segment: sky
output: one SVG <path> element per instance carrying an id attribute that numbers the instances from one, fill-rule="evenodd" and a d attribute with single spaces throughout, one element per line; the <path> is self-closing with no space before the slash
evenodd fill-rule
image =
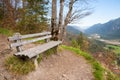
<path id="1" fill-rule="evenodd" d="M 116 19 L 120 17 L 120 0 L 96 0 L 93 2 L 89 4 L 93 7 L 93 13 L 90 15 L 80 20 L 79 23 L 73 25 L 75 25 L 79 26 L 83 29 L 85 29 L 95 24 L 100 23 L 104 23 L 114 19 Z"/>

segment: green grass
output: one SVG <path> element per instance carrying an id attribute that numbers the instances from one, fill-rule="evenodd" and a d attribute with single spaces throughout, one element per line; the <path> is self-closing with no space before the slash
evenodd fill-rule
<path id="1" fill-rule="evenodd" d="M 45 43 L 45 40 L 40 40 L 36 42 L 33 43 L 37 44 L 41 44 Z"/>
<path id="2" fill-rule="evenodd" d="M 118 55 L 120 56 L 120 46 L 110 45 L 106 45 L 107 49 L 112 50 Z"/>
<path id="3" fill-rule="evenodd" d="M 7 36 L 11 36 L 13 34 L 12 31 L 9 30 L 4 28 L 0 28 L 0 34 L 3 34 Z"/>
<path id="4" fill-rule="evenodd" d="M 35 42 L 32 43 L 37 44 L 41 44 L 45 43 L 45 40 L 39 40 Z M 30 38 L 22 39 L 25 40 L 31 40 L 36 39 L 32 37 Z"/>
<path id="5" fill-rule="evenodd" d="M 34 70 L 35 70 L 35 68 L 34 64 L 32 60 L 23 60 L 15 56 L 11 56 L 7 58 L 6 57 L 5 63 L 5 67 L 6 65 L 7 69 L 15 73 L 16 74 L 26 74 Z"/>
<path id="6" fill-rule="evenodd" d="M 38 60 L 37 58 L 38 63 L 40 63 L 43 57 L 42 54 L 39 54 Z"/>

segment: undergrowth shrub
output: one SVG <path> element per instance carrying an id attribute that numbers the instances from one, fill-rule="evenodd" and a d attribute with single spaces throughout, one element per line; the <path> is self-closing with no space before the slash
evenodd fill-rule
<path id="1" fill-rule="evenodd" d="M 106 69 L 106 74 L 107 72 L 106 76 L 106 80 L 120 80 L 120 78 L 112 73 L 112 72 Z"/>

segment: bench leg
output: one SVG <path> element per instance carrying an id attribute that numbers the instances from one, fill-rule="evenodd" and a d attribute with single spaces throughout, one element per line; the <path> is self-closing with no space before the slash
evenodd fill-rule
<path id="1" fill-rule="evenodd" d="M 38 54 L 34 59 L 35 70 L 36 69 L 38 68 L 38 61 L 37 60 L 39 56 Z"/>
<path id="2" fill-rule="evenodd" d="M 16 48 L 18 53 L 19 52 L 23 51 L 23 50 L 21 46 L 17 46 Z"/>
<path id="3" fill-rule="evenodd" d="M 58 46 L 56 46 L 54 47 L 55 51 L 55 54 L 57 54 L 57 50 Z"/>

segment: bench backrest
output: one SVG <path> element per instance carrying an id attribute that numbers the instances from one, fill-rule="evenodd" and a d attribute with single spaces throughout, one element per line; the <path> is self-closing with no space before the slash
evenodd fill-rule
<path id="1" fill-rule="evenodd" d="M 41 32 L 43 33 L 38 33 L 32 34 L 22 35 L 19 33 L 15 33 L 12 37 L 8 37 L 9 42 L 10 41 L 19 40 L 21 39 L 34 37 L 39 36 L 50 35 L 52 33 L 50 32 Z"/>
<path id="2" fill-rule="evenodd" d="M 16 47 L 16 48 L 18 52 L 22 51 L 21 46 L 27 44 L 41 40 L 46 40 L 47 42 L 49 38 L 50 39 L 52 36 L 51 37 L 51 32 L 44 32 L 40 33 L 32 34 L 24 35 L 20 35 L 20 33 L 15 33 L 12 37 L 8 37 L 8 41 L 10 41 L 11 42 L 10 47 L 10 48 L 15 47 Z M 21 40 L 26 38 L 34 38 L 30 40 Z M 35 38 L 36 37 L 38 38 Z"/>

